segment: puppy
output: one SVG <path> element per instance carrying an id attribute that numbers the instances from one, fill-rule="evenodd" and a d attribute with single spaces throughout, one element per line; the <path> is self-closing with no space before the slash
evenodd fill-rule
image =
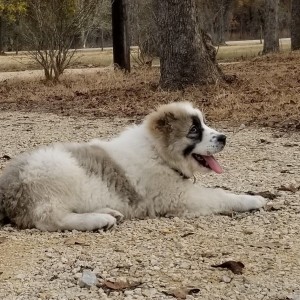
<path id="1" fill-rule="evenodd" d="M 188 102 L 165 104 L 147 116 L 142 124 L 127 129 L 120 135 L 110 141 L 94 140 L 88 143 L 67 143 L 55 144 L 22 154 L 13 160 L 4 171 L 0 179 L 0 210 L 2 218 L 7 217 L 20 228 L 36 228 L 47 231 L 68 230 L 90 231 L 98 229 L 109 229 L 124 218 L 140 218 L 166 216 L 195 217 L 217 213 L 236 211 L 246 211 L 260 208 L 266 204 L 265 199 L 259 196 L 237 195 L 218 189 L 200 187 L 189 180 L 198 172 L 210 172 L 221 173 L 222 169 L 213 155 L 221 151 L 226 143 L 226 136 L 205 125 L 201 112 Z"/>

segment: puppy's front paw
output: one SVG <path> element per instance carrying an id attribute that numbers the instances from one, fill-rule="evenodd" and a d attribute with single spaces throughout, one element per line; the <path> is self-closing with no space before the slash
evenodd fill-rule
<path id="1" fill-rule="evenodd" d="M 267 201 L 266 199 L 260 196 L 242 195 L 242 199 L 247 207 L 247 210 L 258 209 L 264 207 L 266 205 Z"/>

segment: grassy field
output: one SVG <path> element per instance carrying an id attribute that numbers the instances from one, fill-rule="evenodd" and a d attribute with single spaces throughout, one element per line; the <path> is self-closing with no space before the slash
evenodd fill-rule
<path id="1" fill-rule="evenodd" d="M 250 58 L 257 56 L 261 53 L 263 45 L 256 41 L 242 41 L 240 42 L 228 42 L 228 46 L 222 46 L 218 48 L 218 57 L 219 61 L 235 61 Z M 103 67 L 106 67 L 112 65 L 112 49 L 105 49 L 104 51 L 91 49 L 93 50 L 81 50 L 76 53 L 71 68 Z M 31 58 L 28 54 L 23 52 L 18 55 L 8 54 L 0 57 L 0 72 L 29 70 L 40 69 L 40 66 L 34 61 Z M 280 47 L 282 51 L 290 51 L 290 41 L 286 39 L 280 41 Z M 154 59 L 154 65 L 159 63 L 158 59 Z M 131 54 L 136 56 L 136 50 L 134 49 Z M 135 64 L 134 59 L 132 59 L 132 63 Z"/>

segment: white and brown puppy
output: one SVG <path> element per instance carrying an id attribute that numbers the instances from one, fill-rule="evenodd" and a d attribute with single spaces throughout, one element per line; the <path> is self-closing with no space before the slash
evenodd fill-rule
<path id="1" fill-rule="evenodd" d="M 174 103 L 162 106 L 148 116 L 142 124 L 125 130 L 121 135 L 110 141 L 94 140 L 88 143 L 55 144 L 22 154 L 11 162 L 0 178 L 0 218 L 7 217 L 21 228 L 36 228 L 50 231 L 75 229 L 83 231 L 109 228 L 124 218 L 142 218 L 172 215 L 181 216 L 197 216 L 230 211 L 246 211 L 264 206 L 265 201 L 261 196 L 238 195 L 231 194 L 219 189 L 203 188 L 187 180 L 197 172 L 212 170 L 219 174 L 223 171 L 213 156 L 224 148 L 226 137 L 205 125 L 201 112 L 188 103 Z"/>

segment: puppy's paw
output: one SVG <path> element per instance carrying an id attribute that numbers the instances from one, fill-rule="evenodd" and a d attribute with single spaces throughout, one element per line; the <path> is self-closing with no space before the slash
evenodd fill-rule
<path id="1" fill-rule="evenodd" d="M 242 200 L 247 207 L 247 210 L 258 209 L 263 207 L 266 205 L 267 201 L 266 199 L 260 196 L 244 195 L 242 195 Z"/>
<path id="2" fill-rule="evenodd" d="M 117 221 L 117 224 L 119 224 L 123 222 L 124 220 L 124 215 L 118 211 L 114 210 L 112 210 L 109 212 L 107 213 L 114 217 Z"/>
<path id="3" fill-rule="evenodd" d="M 117 225 L 117 219 L 111 215 L 109 214 L 103 214 L 103 218 L 105 223 L 104 222 L 104 226 L 103 224 L 99 229 L 104 229 L 102 230 L 107 231 L 113 228 Z"/>
<path id="4" fill-rule="evenodd" d="M 97 210 L 98 213 L 107 214 L 115 218 L 117 223 L 118 224 L 122 222 L 123 222 L 124 218 L 124 215 L 118 211 L 116 210 L 114 210 L 110 208 L 102 208 Z"/>

